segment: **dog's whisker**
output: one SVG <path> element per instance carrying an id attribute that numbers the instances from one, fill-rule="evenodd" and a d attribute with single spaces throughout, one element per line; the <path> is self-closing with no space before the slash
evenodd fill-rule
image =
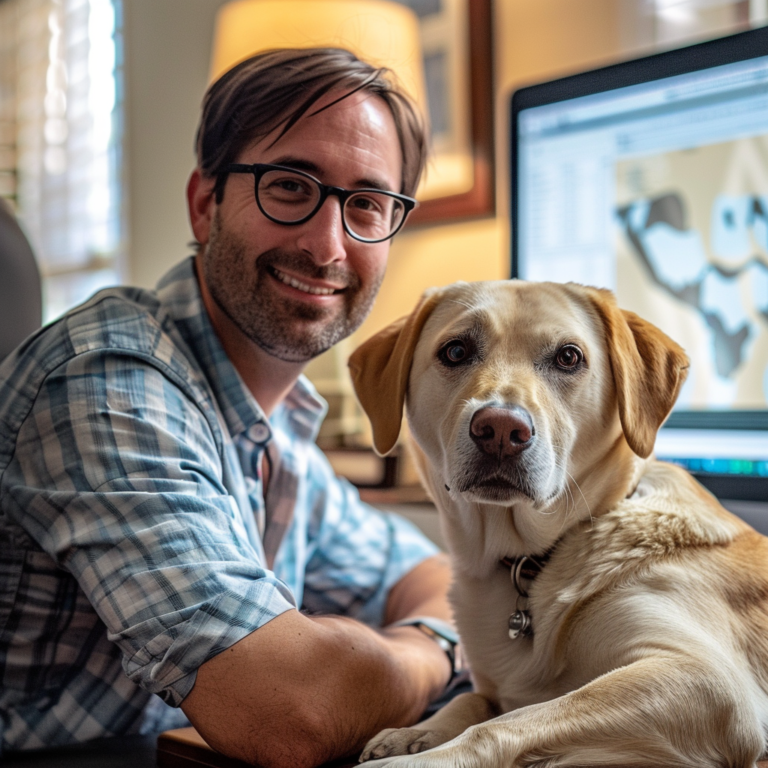
<path id="1" fill-rule="evenodd" d="M 562 531 L 569 519 L 576 509 L 576 502 L 569 484 L 565 483 L 563 491 L 565 506 L 561 528 Z M 561 460 L 555 460 L 555 468 L 563 472 L 570 477 L 571 477 Z"/>
<path id="2" fill-rule="evenodd" d="M 594 524 L 594 517 L 591 511 L 591 508 L 579 484 L 575 479 L 571 473 L 564 469 L 565 472 L 571 480 L 576 487 L 580 494 L 583 500 L 587 510 L 589 517 L 591 526 L 595 525 Z"/>
<path id="3" fill-rule="evenodd" d="M 541 512 L 542 515 L 550 515 L 562 511 L 563 515 L 561 531 L 565 526 L 576 513 L 577 507 L 577 503 L 571 487 L 571 483 L 575 485 L 581 496 L 587 509 L 592 524 L 594 519 L 588 502 L 578 483 L 573 476 L 568 470 L 563 447 L 552 441 L 553 455 L 554 453 L 553 466 L 555 471 L 559 471 L 568 477 L 571 482 L 565 484 L 560 492 L 563 502 L 563 507 L 561 510 L 554 508 L 549 512 Z"/>

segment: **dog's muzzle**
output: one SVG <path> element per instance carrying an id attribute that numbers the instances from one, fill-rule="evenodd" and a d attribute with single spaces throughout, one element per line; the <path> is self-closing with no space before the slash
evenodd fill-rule
<path id="1" fill-rule="evenodd" d="M 465 442 L 475 448 L 464 454 L 460 472 L 453 478 L 457 492 L 471 492 L 476 500 L 504 503 L 522 495 L 533 500 L 539 497 L 535 450 L 527 451 L 537 444 L 536 432 L 531 415 L 522 406 L 489 404 L 480 408 L 472 414 L 468 430 L 471 441 Z"/>

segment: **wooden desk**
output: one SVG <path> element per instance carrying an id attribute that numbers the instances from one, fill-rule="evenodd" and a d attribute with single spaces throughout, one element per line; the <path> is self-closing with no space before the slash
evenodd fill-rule
<path id="1" fill-rule="evenodd" d="M 86 744 L 5 754 L 0 761 L 5 768 L 157 768 L 156 751 L 157 734 L 144 736 L 128 736 L 97 740 Z"/>
<path id="2" fill-rule="evenodd" d="M 193 728 L 183 728 L 157 735 L 118 737 L 93 741 L 86 744 L 21 752 L 3 755 L 0 761 L 3 768 L 251 768 L 246 763 L 222 756 L 210 748 Z M 324 768 L 351 768 L 358 765 L 356 757 L 327 764 Z"/>
<path id="3" fill-rule="evenodd" d="M 222 756 L 210 749 L 193 728 L 170 731 L 160 735 L 118 737 L 95 741 L 87 744 L 4 755 L 2 759 L 3 768 L 214 768 L 248 768 L 245 763 Z M 329 763 L 323 768 L 351 768 L 358 765 L 356 758 Z M 758 768 L 768 768 L 768 760 L 757 763 Z"/>
<path id="4" fill-rule="evenodd" d="M 194 728 L 190 727 L 168 731 L 158 736 L 157 745 L 157 762 L 158 768 L 250 768 L 247 764 L 241 761 L 223 756 L 211 749 Z M 354 758 L 348 758 L 328 763 L 322 768 L 351 768 L 359 765 L 356 755 Z"/>

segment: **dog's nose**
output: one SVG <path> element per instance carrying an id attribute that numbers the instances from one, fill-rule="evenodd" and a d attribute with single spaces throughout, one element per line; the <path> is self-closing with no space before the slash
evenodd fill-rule
<path id="1" fill-rule="evenodd" d="M 520 407 L 486 407 L 479 410 L 473 415 L 470 425 L 470 436 L 481 450 L 489 454 L 502 456 L 515 456 L 530 446 L 535 432 L 530 414 L 524 409 Z"/>

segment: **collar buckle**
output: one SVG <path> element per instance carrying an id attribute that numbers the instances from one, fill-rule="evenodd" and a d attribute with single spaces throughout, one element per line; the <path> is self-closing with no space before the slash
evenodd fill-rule
<path id="1" fill-rule="evenodd" d="M 522 555 L 514 558 L 506 557 L 501 559 L 501 563 L 510 569 L 510 574 L 513 585 L 518 594 L 515 611 L 508 618 L 508 631 L 510 639 L 516 639 L 520 637 L 528 637 L 533 635 L 532 619 L 527 606 L 529 596 L 527 588 L 522 582 L 532 582 L 541 571 L 549 558 L 550 552 L 537 556 Z"/>

